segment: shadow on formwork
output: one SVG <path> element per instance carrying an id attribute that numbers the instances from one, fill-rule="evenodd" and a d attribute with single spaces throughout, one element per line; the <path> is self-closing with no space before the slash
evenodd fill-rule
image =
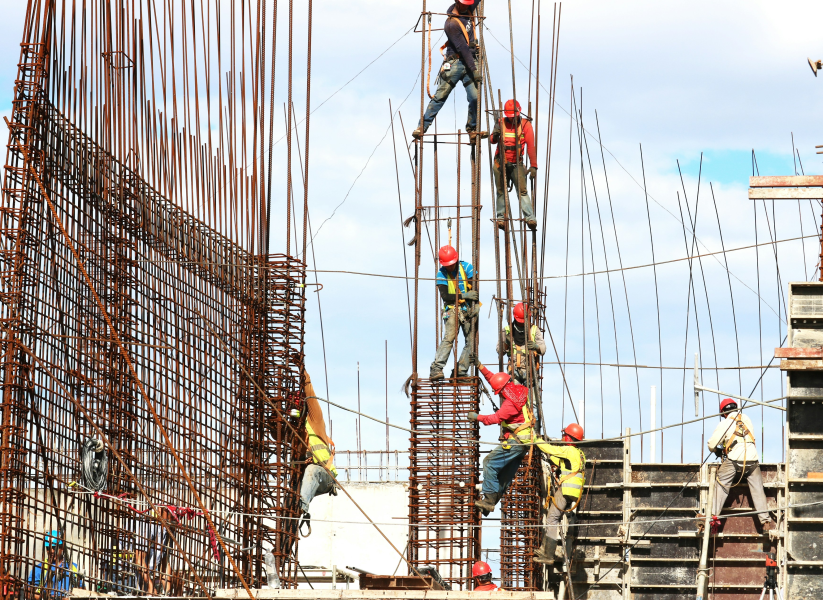
<path id="1" fill-rule="evenodd" d="M 287 415 L 302 404 L 305 265 L 291 256 L 255 256 L 175 205 L 58 111 L 49 101 L 47 44 L 23 44 L 12 113 L 0 219 L 0 299 L 2 303 L 2 446 L 0 450 L 0 586 L 4 598 L 32 596 L 35 586 L 30 576 L 46 558 L 44 542 L 56 531 L 72 567 L 71 581 L 100 592 L 145 593 L 148 582 L 170 595 L 206 596 L 218 587 L 262 585 L 264 547 L 272 550 L 282 584 L 295 586 L 297 491 L 300 473 L 295 454 L 304 454 L 294 435 L 300 419 Z M 91 438 L 102 442 L 108 464 L 97 492 L 82 475 L 81 448 Z"/>
<path id="2" fill-rule="evenodd" d="M 479 481 L 479 428 L 476 421 L 466 419 L 467 412 L 479 410 L 480 381 L 476 376 L 433 381 L 418 378 L 412 385 L 411 417 L 410 462 L 409 514 L 409 562 L 414 569 L 432 565 L 453 590 L 470 589 L 472 564 L 480 557 L 480 512 L 473 504 L 478 498 L 477 485 Z"/>

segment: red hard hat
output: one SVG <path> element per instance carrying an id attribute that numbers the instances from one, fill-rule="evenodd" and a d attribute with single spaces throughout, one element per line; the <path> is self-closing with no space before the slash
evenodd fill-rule
<path id="1" fill-rule="evenodd" d="M 523 324 L 525 320 L 525 307 L 522 302 L 514 306 L 513 312 L 513 319 L 519 323 Z"/>
<path id="2" fill-rule="evenodd" d="M 486 562 L 478 561 L 473 564 L 472 570 L 472 577 L 479 577 L 491 573 L 491 568 Z"/>
<path id="3" fill-rule="evenodd" d="M 505 103 L 504 110 L 505 116 L 508 118 L 513 118 L 520 115 L 521 109 L 520 103 L 510 99 Z M 516 107 L 516 113 L 515 110 L 515 105 Z"/>
<path id="4" fill-rule="evenodd" d="M 727 406 L 732 405 L 737 406 L 737 401 L 731 398 L 724 398 L 720 403 L 720 412 L 723 412 Z"/>
<path id="5" fill-rule="evenodd" d="M 563 429 L 563 433 L 579 441 L 584 439 L 584 430 L 579 424 L 575 423 L 571 423 Z"/>
<path id="6" fill-rule="evenodd" d="M 493 394 L 499 394 L 502 389 L 504 388 L 511 378 L 509 374 L 504 372 L 499 372 L 492 375 L 489 381 L 493 389 Z"/>
<path id="7" fill-rule="evenodd" d="M 450 266 L 454 264 L 458 261 L 458 254 L 455 248 L 449 245 L 447 245 L 440 248 L 439 253 L 439 261 L 442 266 Z"/>
<path id="8" fill-rule="evenodd" d="M 473 4 L 475 0 L 458 0 L 459 3 L 466 5 L 471 5 Z"/>

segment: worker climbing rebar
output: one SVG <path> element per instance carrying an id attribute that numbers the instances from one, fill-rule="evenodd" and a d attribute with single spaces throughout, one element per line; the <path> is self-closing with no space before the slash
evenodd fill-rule
<path id="1" fill-rule="evenodd" d="M 479 293 L 471 288 L 470 279 L 475 278 L 475 271 L 470 263 L 459 260 L 457 250 L 449 244 L 440 248 L 438 257 L 441 267 L 437 273 L 436 284 L 443 302 L 442 317 L 444 321 L 444 336 L 438 347 L 430 371 L 430 380 L 444 379 L 443 370 L 457 338 L 458 328 L 462 329 L 465 339 L 465 344 L 455 369 L 458 377 L 466 377 L 471 363 L 470 359 L 476 332 L 476 323 L 479 306 Z"/>
<path id="2" fill-rule="evenodd" d="M 732 487 L 746 479 L 758 518 L 764 533 L 775 528 L 775 523 L 770 516 L 758 459 L 758 454 L 753 433 L 754 427 L 750 418 L 738 409 L 737 401 L 726 397 L 720 403 L 721 420 L 707 442 L 710 451 L 714 452 L 722 461 L 717 473 L 712 514 L 713 527 L 722 528 L 722 523 L 717 517 L 721 512 Z M 703 522 L 703 517 L 699 517 L 698 528 Z"/>
<path id="3" fill-rule="evenodd" d="M 534 562 L 541 564 L 550 564 L 565 558 L 565 550 L 559 542 L 561 538 L 560 529 L 563 515 L 576 509 L 581 497 L 585 481 L 585 471 L 586 459 L 584 453 L 574 445 L 584 439 L 584 430 L 578 423 L 572 423 L 564 428 L 562 439 L 565 445 L 557 445 L 544 442 L 538 444 L 538 448 L 546 454 L 551 464 L 549 494 L 547 499 L 549 505 L 546 529 L 541 546 L 534 556 Z"/>
<path id="4" fill-rule="evenodd" d="M 522 117 L 520 103 L 510 99 L 505 104 L 503 112 L 505 118 L 497 120 L 490 139 L 493 144 L 498 144 L 495 154 L 493 168 L 496 190 L 496 221 L 499 228 L 503 229 L 506 225 L 507 189 L 507 182 L 513 183 L 515 189 L 519 194 L 522 216 L 529 228 L 536 231 L 537 225 L 535 213 L 527 188 L 526 173 L 533 182 L 536 177 L 537 169 L 537 156 L 532 125 L 528 119 Z M 529 167 L 527 171 L 524 161 L 524 154 L 528 147 Z M 504 156 L 500 157 L 501 124 L 502 126 L 502 145 L 504 149 Z"/>
<path id="5" fill-rule="evenodd" d="M 512 324 L 511 329 L 507 323 L 503 328 L 496 350 L 499 354 L 502 350 L 508 357 L 508 372 L 516 383 L 528 386 L 528 356 L 531 352 L 536 362 L 546 351 L 546 345 L 542 333 L 537 325 L 532 324 L 527 335 L 525 329 L 525 305 L 521 302 L 516 305 L 512 312 Z"/>
<path id="6" fill-rule="evenodd" d="M 473 141 L 477 126 L 477 108 L 478 88 L 481 84 L 480 55 L 476 35 L 475 11 L 481 0 L 457 0 L 447 11 L 448 17 L 443 28 L 448 40 L 441 49 L 442 53 L 445 49 L 444 58 L 438 76 L 440 83 L 426 110 L 422 121 L 412 133 L 414 138 L 419 138 L 426 132 L 458 82 L 462 82 L 466 92 L 468 104 L 466 130 Z"/>
<path id="7" fill-rule="evenodd" d="M 537 440 L 533 426 L 534 420 L 531 410 L 528 388 L 513 382 L 510 375 L 504 372 L 494 373 L 475 360 L 478 369 L 490 384 L 494 394 L 499 394 L 503 400 L 499 410 L 490 415 L 479 415 L 473 412 L 468 413 L 468 420 L 476 420 L 486 425 L 502 424 L 504 431 L 504 440 L 487 455 L 483 462 L 482 498 L 474 503 L 486 514 L 490 513 L 505 493 L 515 476 L 524 456 L 528 453 L 530 447 L 528 443 Z"/>

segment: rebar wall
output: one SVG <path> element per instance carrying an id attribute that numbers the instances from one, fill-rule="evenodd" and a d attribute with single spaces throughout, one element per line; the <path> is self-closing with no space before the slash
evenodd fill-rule
<path id="1" fill-rule="evenodd" d="M 29 0 L 16 83 L 0 212 L 0 315 L 3 386 L 0 459 L 0 587 L 4 599 L 34 593 L 29 577 L 45 559 L 44 541 L 52 530 L 63 539 L 67 564 L 75 564 L 87 589 L 145 594 L 150 580 L 157 593 L 203 596 L 218 587 L 260 585 L 264 551 L 271 550 L 283 585 L 295 586 L 297 493 L 303 449 L 293 436 L 302 404 L 305 265 L 297 258 L 269 253 L 272 130 L 266 120 L 274 89 L 273 42 L 267 71 L 266 48 L 277 19 L 260 6 L 254 15 L 239 5 L 204 2 L 193 15 L 187 2 L 78 3 L 52 0 Z M 99 494 L 84 486 L 79 452 L 89 437 L 104 441 L 108 475 Z M 303 233 L 287 227 L 286 236 L 297 241 Z"/>

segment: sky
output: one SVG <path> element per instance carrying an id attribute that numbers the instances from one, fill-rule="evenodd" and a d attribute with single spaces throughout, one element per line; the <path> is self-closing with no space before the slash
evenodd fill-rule
<path id="1" fill-rule="evenodd" d="M 587 277 L 564 275 L 648 264 L 703 253 L 814 234 L 819 226 L 819 206 L 779 203 L 753 206 L 746 194 L 754 152 L 761 175 L 821 172 L 814 145 L 822 143 L 818 113 L 823 82 L 813 76 L 806 59 L 823 56 L 818 27 L 823 6 L 810 2 L 669 2 L 566 2 L 562 5 L 552 158 L 546 207 L 547 244 L 544 256 L 548 323 L 557 354 L 551 344 L 545 360 L 673 367 L 667 370 L 568 365 L 565 373 L 578 419 L 585 422 L 588 438 L 649 429 L 651 385 L 657 386 L 657 425 L 695 417 L 689 367 L 699 351 L 703 367 L 767 365 L 782 340 L 786 282 L 814 278 L 817 241 L 810 239 L 704 257 L 698 262 L 681 261 Z M 308 292 L 306 362 L 318 390 L 335 402 L 408 427 L 409 403 L 400 388 L 411 372 L 407 289 L 404 280 L 326 272 L 335 270 L 401 276 L 414 257 L 400 222 L 413 213 L 414 192 L 407 144 L 420 110 L 420 36 L 412 32 L 421 4 L 395 1 L 353 0 L 343 3 L 315 3 L 313 15 L 312 107 L 309 198 L 314 240 L 310 263 L 324 289 Z M 543 187 L 546 162 L 552 3 L 541 2 L 540 98 L 535 78 L 529 86 L 531 1 L 511 0 L 515 82 L 519 100 L 529 94 L 538 120 L 539 218 L 544 214 Z M 486 44 L 494 96 L 512 96 L 508 3 L 487 0 Z M 0 115 L 10 112 L 25 2 L 5 0 L 0 32 Z M 768 400 L 784 394 L 778 369 L 770 369 L 758 386 L 759 369 L 702 371 L 703 381 L 724 391 Z M 706 454 L 702 443 L 717 421 L 665 431 L 654 458 L 668 462 L 699 461 Z M 574 415 L 557 365 L 545 365 L 543 402 L 549 433 L 555 435 Z M 431 281 L 421 281 L 419 372 L 425 377 L 436 343 L 437 303 Z M 483 147 L 480 278 L 493 279 L 495 265 L 487 152 Z M 782 421 L 779 410 L 752 411 L 765 461 L 781 460 Z M 495 317 L 489 317 L 494 283 L 481 283 L 480 359 L 494 364 Z M 438 117 L 438 131 L 452 132 L 465 127 L 466 96 L 459 85 Z M 339 450 L 356 448 L 355 417 L 332 408 L 330 429 Z M 450 205 L 456 196 L 456 159 L 452 146 L 440 158 L 440 202 Z M 295 65 L 305 64 L 306 2 L 295 2 Z M 372 450 L 386 448 L 385 426 L 363 420 L 360 447 Z M 420 276 L 434 276 L 433 248 L 426 237 Z M 632 442 L 634 460 L 650 460 L 650 437 Z M 275 181 L 285 181 L 284 143 L 275 149 Z M 394 429 L 387 444 L 393 449 L 407 449 L 408 433 Z M 433 203 L 432 162 L 428 154 L 424 204 Z M 718 396 L 704 394 L 699 413 L 714 414 Z M 464 154 L 460 197 L 469 198 L 467 159 Z M 697 205 L 696 238 L 684 221 Z M 305 69 L 296 68 L 294 88 L 305 88 Z M 305 111 L 303 92 L 295 99 L 297 115 Z M 279 73 L 286 54 L 284 41 L 277 52 Z M 396 114 L 393 151 L 389 103 Z M 428 2 L 430 10 L 444 12 L 448 5 Z M 483 440 L 494 442 L 497 431 L 484 431 Z M 285 101 L 283 78 L 275 102 Z M 432 81 L 438 67 L 436 38 Z M 465 236 L 459 251 L 469 254 Z"/>

